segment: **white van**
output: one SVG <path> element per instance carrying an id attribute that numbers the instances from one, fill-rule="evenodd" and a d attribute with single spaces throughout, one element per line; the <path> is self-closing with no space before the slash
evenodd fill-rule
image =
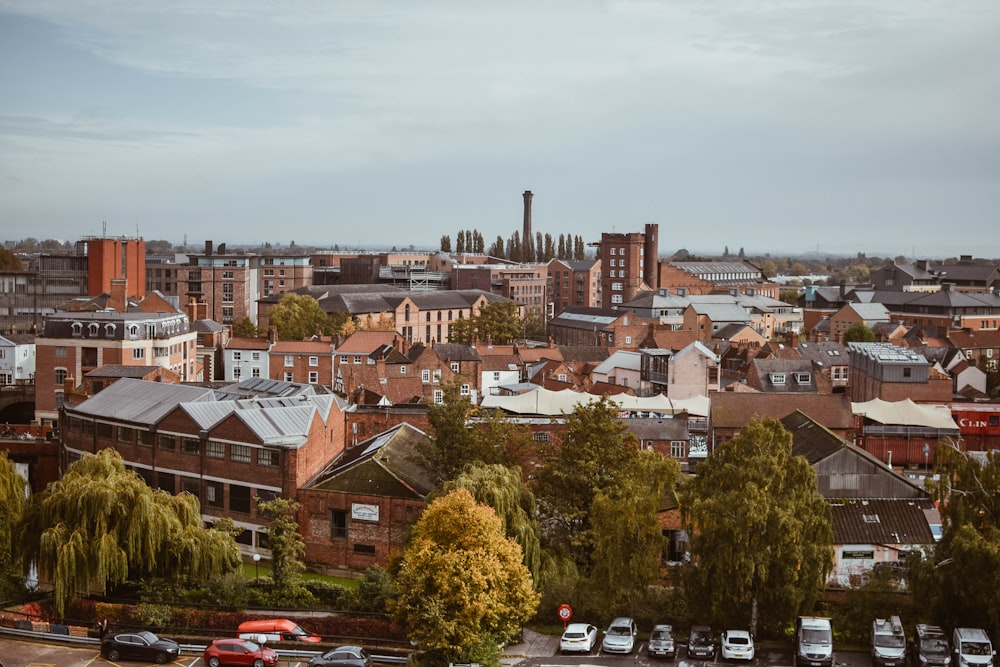
<path id="1" fill-rule="evenodd" d="M 795 647 L 793 658 L 794 664 L 800 667 L 833 667 L 834 659 L 832 633 L 832 626 L 829 618 L 811 617 L 799 617 L 796 624 Z"/>
<path id="2" fill-rule="evenodd" d="M 958 664 L 954 667 L 992 667 L 994 663 L 994 657 L 996 653 L 986 632 L 979 628 L 956 628 L 953 633 L 952 647 Z"/>

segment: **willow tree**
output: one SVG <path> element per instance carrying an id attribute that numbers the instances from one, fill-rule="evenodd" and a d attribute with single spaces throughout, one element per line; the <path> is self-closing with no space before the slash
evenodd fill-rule
<path id="1" fill-rule="evenodd" d="M 23 591 L 25 580 L 22 573 L 22 550 L 20 544 L 15 539 L 15 529 L 26 507 L 26 494 L 27 482 L 16 470 L 13 463 L 8 459 L 5 452 L 0 452 L 0 507 L 4 508 L 0 516 L 0 596 L 4 599 L 11 599 L 17 591 Z"/>
<path id="2" fill-rule="evenodd" d="M 227 532 L 203 528 L 198 498 L 188 493 L 174 495 L 150 488 L 136 472 L 126 469 L 121 455 L 108 448 L 95 455 L 86 455 L 71 465 L 62 478 L 32 498 L 20 524 L 19 535 L 26 554 L 26 565 L 36 564 L 40 580 L 52 583 L 58 614 L 63 615 L 69 603 L 78 596 L 93 593 L 106 594 L 109 588 L 130 581 L 166 578 L 201 584 L 216 576 L 236 570 L 240 563 L 239 548 Z"/>
<path id="3" fill-rule="evenodd" d="M 772 627 L 789 624 L 796 615 L 812 606 L 832 565 L 832 530 L 830 506 L 818 491 L 815 472 L 804 457 L 792 456 L 792 437 L 779 420 L 768 418 L 752 420 L 733 440 L 722 444 L 698 469 L 698 475 L 682 488 L 681 504 L 683 520 L 690 536 L 692 563 L 689 582 L 693 608 L 717 622 L 750 624 L 751 633 L 756 631 L 759 618 Z"/>
<path id="4" fill-rule="evenodd" d="M 490 506 L 501 520 L 506 535 L 516 540 L 521 547 L 523 554 L 523 561 L 532 576 L 533 581 L 537 582 L 541 565 L 540 531 L 534 494 L 524 486 L 520 469 L 497 464 L 470 466 L 456 478 L 444 485 L 443 490 L 445 494 L 461 487 L 469 491 L 478 503 Z"/>
<path id="5" fill-rule="evenodd" d="M 516 635 L 523 623 L 534 616 L 540 596 L 533 590 L 531 575 L 523 564 L 520 546 L 504 534 L 502 522 L 490 507 L 478 503 L 466 489 L 457 489 L 430 503 L 413 527 L 410 543 L 394 566 L 395 596 L 389 600 L 387 606 L 394 619 L 409 630 L 410 638 L 441 662 L 462 662 L 497 663 L 497 644 Z"/>

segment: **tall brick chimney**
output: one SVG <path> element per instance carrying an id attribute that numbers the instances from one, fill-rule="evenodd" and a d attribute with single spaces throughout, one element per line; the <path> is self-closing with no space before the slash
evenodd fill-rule
<path id="1" fill-rule="evenodd" d="M 127 280 L 123 278 L 112 278 L 110 282 L 110 295 L 108 303 L 108 307 L 116 312 L 123 313 L 127 311 L 127 303 L 126 299 L 127 287 Z"/>
<path id="2" fill-rule="evenodd" d="M 653 289 L 659 288 L 658 281 L 658 249 L 659 245 L 658 234 L 658 224 L 652 223 L 645 225 L 645 229 L 643 249 L 643 280 L 647 286 Z"/>
<path id="3" fill-rule="evenodd" d="M 531 206 L 533 195 L 530 190 L 526 190 L 523 194 L 524 206 L 523 231 L 522 234 L 522 261 L 535 261 L 534 249 L 534 245 L 531 222 Z"/>

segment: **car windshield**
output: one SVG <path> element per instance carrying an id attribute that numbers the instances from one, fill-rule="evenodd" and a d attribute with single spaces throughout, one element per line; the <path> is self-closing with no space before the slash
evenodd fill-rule
<path id="1" fill-rule="evenodd" d="M 310 633 L 300 626 L 296 625 L 293 629 L 292 632 L 297 635 L 302 636 L 310 636 Z"/>
<path id="2" fill-rule="evenodd" d="M 650 640 L 667 640 L 671 639 L 671 635 L 668 631 L 664 630 L 655 630 L 651 633 Z"/>
<path id="3" fill-rule="evenodd" d="M 829 630 L 821 629 L 811 629 L 805 628 L 802 633 L 802 643 L 809 644 L 817 644 L 824 645 L 832 643 L 831 635 Z"/>
<path id="4" fill-rule="evenodd" d="M 905 641 L 903 637 L 899 635 L 875 635 L 875 645 L 879 647 L 890 648 L 901 648 L 905 647 Z"/>
<path id="5" fill-rule="evenodd" d="M 988 643 L 982 642 L 967 641 L 962 643 L 962 648 L 961 653 L 965 655 L 986 656 L 991 654 L 990 646 Z"/>
<path id="6" fill-rule="evenodd" d="M 261 651 L 261 646 L 255 642 L 251 640 L 244 640 L 243 645 L 246 649 L 252 652 Z"/>
<path id="7" fill-rule="evenodd" d="M 631 629 L 627 626 L 612 626 L 608 632 L 609 635 L 618 636 L 631 636 Z"/>
<path id="8" fill-rule="evenodd" d="M 711 638 L 709 633 L 705 631 L 693 631 L 690 640 L 691 643 L 697 645 L 705 645 L 711 643 Z"/>
<path id="9" fill-rule="evenodd" d="M 937 638 L 923 640 L 920 644 L 920 651 L 929 655 L 943 655 L 947 654 L 947 644 L 943 639 Z"/>

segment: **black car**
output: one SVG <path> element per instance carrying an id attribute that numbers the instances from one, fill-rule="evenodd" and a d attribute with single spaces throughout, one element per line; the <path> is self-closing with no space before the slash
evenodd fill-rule
<path id="1" fill-rule="evenodd" d="M 716 646 L 712 632 L 709 626 L 692 626 L 689 636 L 688 649 L 688 657 L 691 659 L 701 659 L 710 660 L 714 659 L 716 651 Z"/>
<path id="2" fill-rule="evenodd" d="M 315 656 L 309 660 L 309 667 L 371 667 L 371 658 L 367 651 L 361 646 L 351 645 L 353 646 L 341 646 L 330 650 L 320 655 Z"/>
<path id="3" fill-rule="evenodd" d="M 130 633 L 124 632 L 106 636 L 101 642 L 101 655 L 112 663 L 122 659 L 138 660 L 162 664 L 176 659 L 181 651 L 177 642 L 169 639 L 161 638 L 149 631 L 141 631 Z"/>

